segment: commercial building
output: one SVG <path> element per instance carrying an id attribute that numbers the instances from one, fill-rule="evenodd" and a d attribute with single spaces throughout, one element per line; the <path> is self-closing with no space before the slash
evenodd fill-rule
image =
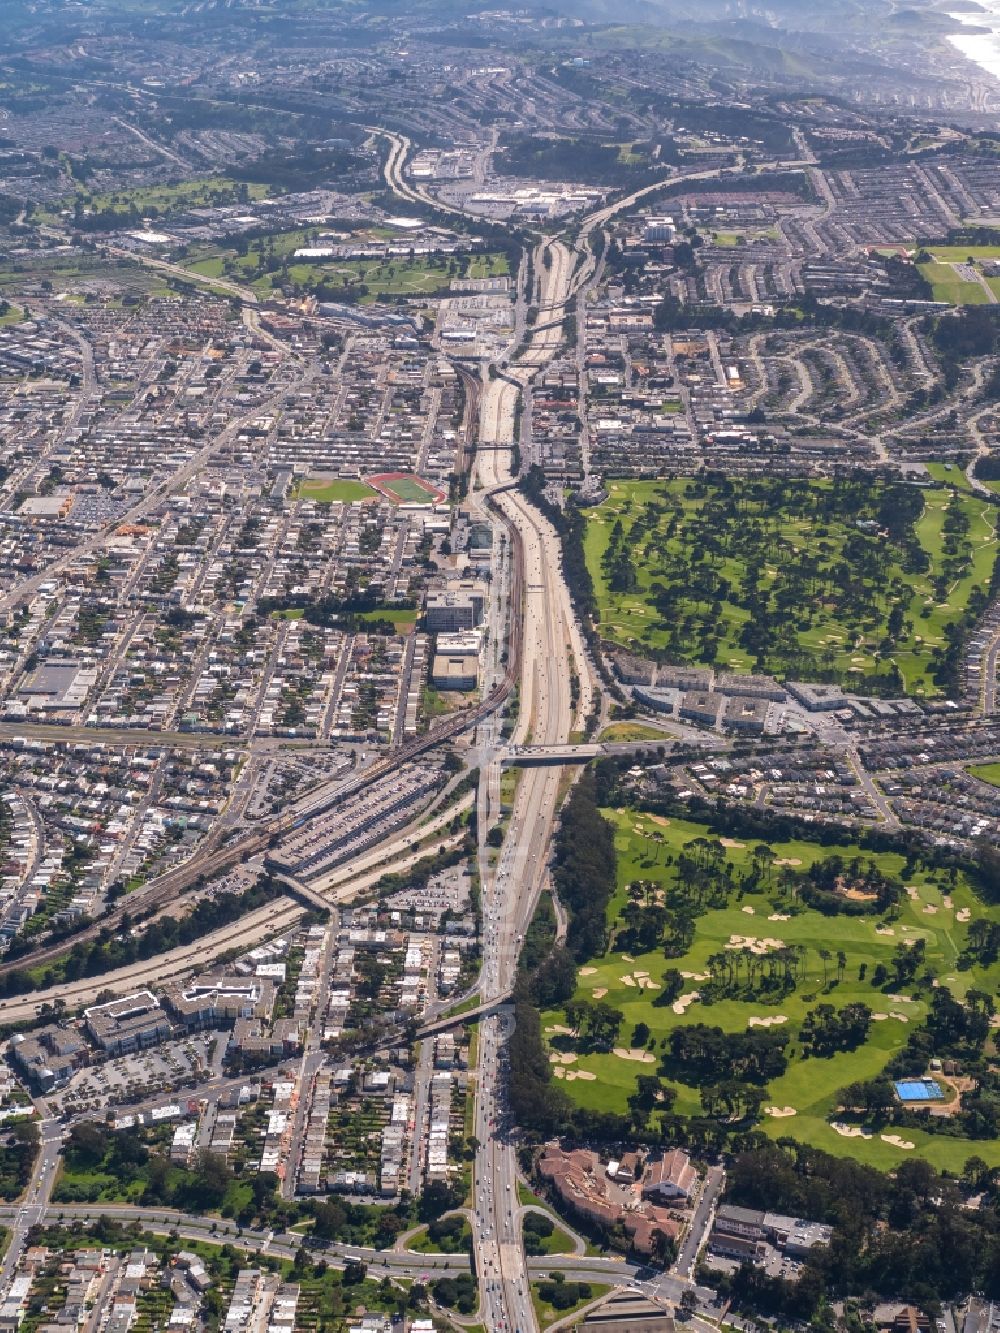
<path id="1" fill-rule="evenodd" d="M 155 996 L 149 990 L 142 990 L 131 995 L 88 1008 L 84 1012 L 86 1030 L 93 1041 L 108 1055 L 115 1056 L 126 1054 L 154 1045 L 167 1038 L 171 1031 L 170 1021 Z"/>

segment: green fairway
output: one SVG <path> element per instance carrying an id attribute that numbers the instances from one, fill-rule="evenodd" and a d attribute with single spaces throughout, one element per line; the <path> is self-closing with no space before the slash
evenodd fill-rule
<path id="1" fill-rule="evenodd" d="M 765 1083 L 761 1128 L 772 1137 L 790 1136 L 885 1167 L 916 1153 L 957 1171 L 974 1151 L 1000 1166 L 1000 1143 L 886 1125 L 884 1131 L 916 1146 L 903 1148 L 874 1132 L 870 1138 L 841 1136 L 834 1127 L 839 1093 L 847 1084 L 875 1079 L 927 1015 L 937 982 L 960 1001 L 972 990 L 994 995 L 1000 985 L 1000 963 L 959 961 L 976 920 L 1000 923 L 1000 908 L 984 906 L 962 875 L 908 868 L 901 853 L 862 853 L 851 845 L 827 846 L 802 841 L 770 842 L 766 874 L 753 856 L 758 843 L 716 838 L 703 824 L 614 809 L 603 813 L 614 823 L 618 882 L 609 910 L 611 949 L 578 970 L 575 1001 L 604 1002 L 623 1016 L 614 1048 L 595 1050 L 579 1038 L 563 1008 L 544 1011 L 541 1019 L 554 1077 L 576 1103 L 591 1110 L 625 1112 L 640 1075 L 656 1075 L 675 1096 L 675 1114 L 702 1115 L 701 1089 L 678 1075 L 670 1060 L 669 1035 L 682 1027 L 701 1023 L 734 1034 L 756 1031 L 787 1034 L 787 1068 Z M 897 901 L 882 911 L 830 915 L 804 902 L 805 872 L 836 854 L 847 864 L 855 857 L 902 886 Z M 648 911 L 676 912 L 686 894 L 681 863 L 704 855 L 724 873 L 710 870 L 708 898 L 694 917 L 692 935 L 679 949 L 622 945 Z M 827 1004 L 838 1014 L 848 1005 L 865 1005 L 872 1015 L 866 1036 L 854 1048 L 810 1053 L 808 1015 Z M 762 973 L 774 974 L 769 959 L 796 957 L 793 982 L 777 992 L 751 983 L 722 984 L 728 959 L 755 956 Z M 898 983 L 897 962 L 919 947 L 923 955 L 918 974 Z M 677 999 L 657 1003 L 660 991 L 673 980 Z"/>
<path id="2" fill-rule="evenodd" d="M 670 481 L 609 481 L 609 499 L 586 512 L 585 552 L 598 600 L 601 636 L 627 649 L 682 661 L 744 671 L 756 667 L 791 679 L 828 680 L 862 692 L 932 696 L 943 692 L 935 676 L 949 631 L 988 584 L 997 550 L 994 508 L 972 494 L 959 467 L 930 464 L 932 479 L 942 483 L 926 490 L 856 478 L 833 482 L 771 479 L 735 484 L 728 480 L 681 478 Z"/>
<path id="3" fill-rule="evenodd" d="M 313 500 L 319 503 L 341 502 L 349 504 L 378 499 L 378 493 L 365 483 L 358 480 L 348 479 L 331 479 L 311 478 L 300 482 L 296 492 L 296 498 Z"/>

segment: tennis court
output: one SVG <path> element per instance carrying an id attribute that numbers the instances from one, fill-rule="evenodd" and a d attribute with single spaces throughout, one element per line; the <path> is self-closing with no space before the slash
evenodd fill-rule
<path id="1" fill-rule="evenodd" d="M 906 1102 L 914 1102 L 936 1100 L 944 1097 L 940 1086 L 934 1079 L 926 1079 L 910 1079 L 895 1082 L 895 1089 L 901 1101 Z"/>

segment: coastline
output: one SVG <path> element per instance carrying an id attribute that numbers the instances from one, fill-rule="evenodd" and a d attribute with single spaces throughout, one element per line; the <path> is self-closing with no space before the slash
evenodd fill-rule
<path id="1" fill-rule="evenodd" d="M 949 33 L 946 39 L 951 46 L 985 72 L 1000 81 L 1000 0 L 982 0 L 973 8 L 949 9 L 949 15 L 966 30 Z"/>

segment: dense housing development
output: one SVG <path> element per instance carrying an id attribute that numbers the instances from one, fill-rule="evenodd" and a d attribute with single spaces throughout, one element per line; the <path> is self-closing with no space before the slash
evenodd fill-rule
<path id="1" fill-rule="evenodd" d="M 0 1330 L 94 1333 L 362 1333 L 543 1330 L 996 1333 L 1000 1326 L 1000 74 L 1000 19 L 986 8 L 679 5 L 472 8 L 445 2 L 196 6 L 7 2 L 0 32 Z"/>

